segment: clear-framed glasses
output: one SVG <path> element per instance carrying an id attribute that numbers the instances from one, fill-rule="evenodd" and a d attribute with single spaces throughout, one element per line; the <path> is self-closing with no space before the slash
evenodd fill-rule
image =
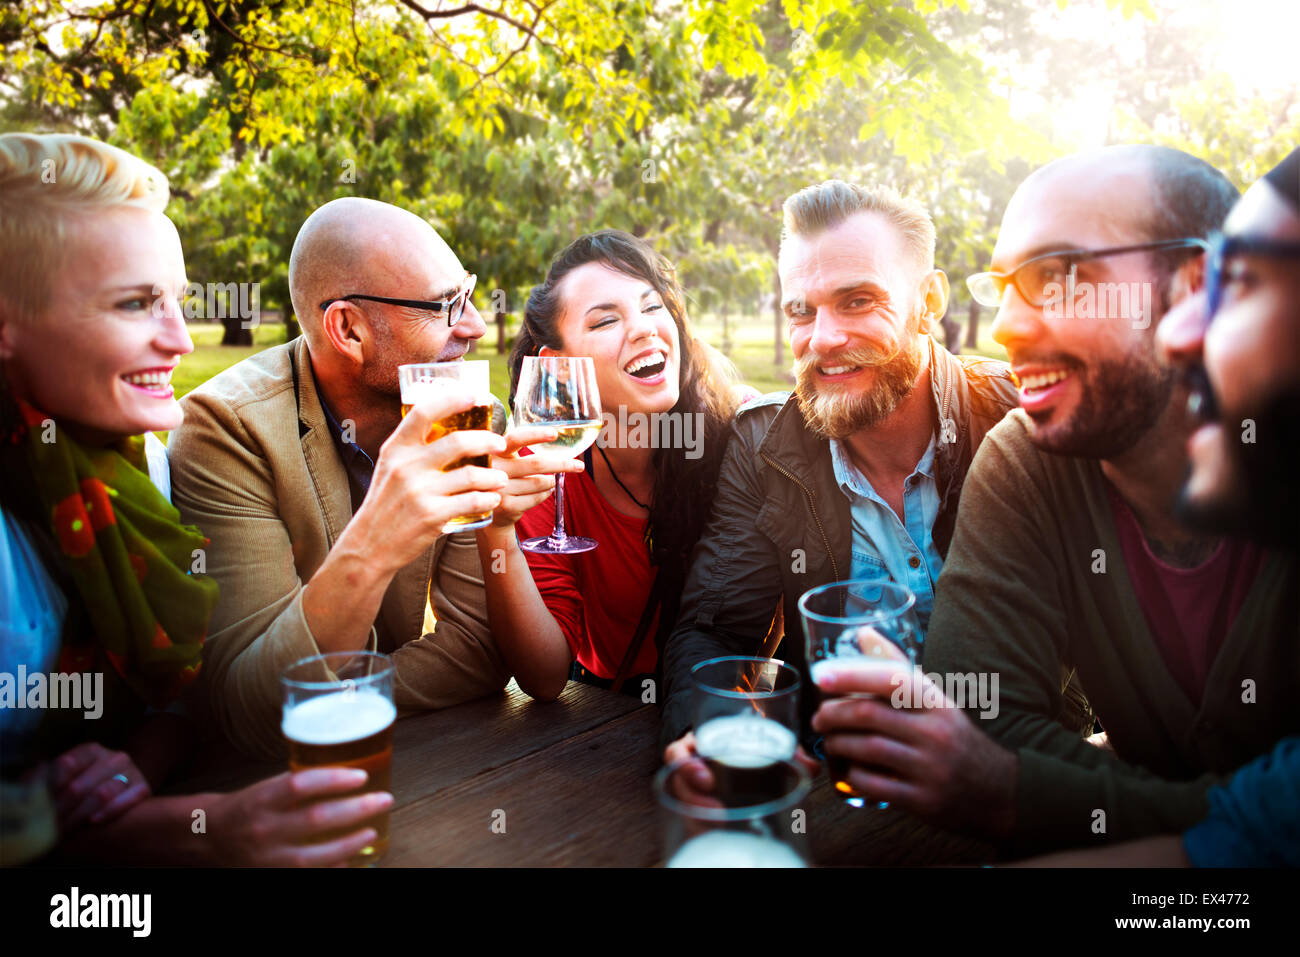
<path id="1" fill-rule="evenodd" d="M 320 303 L 320 307 L 323 311 L 335 302 L 364 300 L 428 311 L 447 316 L 449 327 L 454 327 L 463 315 L 465 306 L 472 296 L 477 280 L 476 274 L 467 274 L 459 289 L 452 297 L 447 299 L 426 301 L 374 296 L 362 294 L 352 294 L 325 300 Z"/>
<path id="2" fill-rule="evenodd" d="M 1217 233 L 1210 238 L 1207 260 L 1205 285 L 1207 306 L 1205 321 L 1207 325 L 1212 322 L 1223 302 L 1225 289 L 1224 274 L 1227 263 L 1233 256 L 1250 255 L 1272 258 L 1300 258 L 1300 242 L 1275 240 L 1245 236 L 1227 236 L 1222 233 Z"/>
<path id="3" fill-rule="evenodd" d="M 966 279 L 967 286 L 976 302 L 986 306 L 999 307 L 1008 284 L 1014 285 L 1022 299 L 1031 307 L 1042 308 L 1051 296 L 1044 289 L 1052 283 L 1064 289 L 1068 278 L 1079 263 L 1123 254 L 1182 249 L 1206 250 L 1209 244 L 1201 238 L 1185 238 L 1092 250 L 1068 250 L 1045 253 L 1027 260 L 1008 273 L 990 271 L 974 274 Z"/>

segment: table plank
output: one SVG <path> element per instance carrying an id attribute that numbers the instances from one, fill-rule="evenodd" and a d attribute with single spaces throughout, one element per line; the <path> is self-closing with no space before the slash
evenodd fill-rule
<path id="1" fill-rule="evenodd" d="M 382 866 L 648 866 L 657 862 L 660 852 L 660 827 L 650 781 L 659 763 L 657 708 L 646 706 L 553 745 L 401 806 L 392 814 L 390 850 Z"/>
<path id="2" fill-rule="evenodd" d="M 572 681 L 554 702 L 534 701 L 511 680 L 507 694 L 482 699 L 450 709 L 401 719 L 396 726 L 394 738 L 393 786 L 396 808 L 440 789 L 523 758 L 601 726 L 621 716 L 644 709 L 657 718 L 656 708 L 642 705 L 638 699 Z"/>
<path id="3" fill-rule="evenodd" d="M 394 792 L 398 803 L 542 748 L 641 707 L 639 700 L 571 681 L 556 702 L 534 701 L 512 680 L 503 692 L 447 709 L 400 717 L 394 729 Z M 288 762 L 268 762 L 250 759 L 225 742 L 215 742 L 197 755 L 188 773 L 163 792 L 175 794 L 235 790 L 285 770 Z"/>

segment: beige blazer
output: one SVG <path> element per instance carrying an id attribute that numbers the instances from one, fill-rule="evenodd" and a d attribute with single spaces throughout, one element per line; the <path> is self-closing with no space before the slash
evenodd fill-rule
<path id="1" fill-rule="evenodd" d="M 352 516 L 348 479 L 317 393 L 305 339 L 300 338 L 238 362 L 183 398 L 184 423 L 170 435 L 169 450 L 173 498 L 185 522 L 196 524 L 211 540 L 205 555 L 207 572 L 220 583 L 220 598 L 211 622 L 194 703 L 237 747 L 265 758 L 282 754 L 280 673 L 292 662 L 319 652 L 302 613 L 301 594 Z M 510 677 L 488 629 L 482 574 L 473 531 L 442 537 L 418 559 L 398 572 L 389 586 L 374 624 L 379 648 L 395 660 L 395 702 L 402 711 L 442 708 L 501 689 Z"/>

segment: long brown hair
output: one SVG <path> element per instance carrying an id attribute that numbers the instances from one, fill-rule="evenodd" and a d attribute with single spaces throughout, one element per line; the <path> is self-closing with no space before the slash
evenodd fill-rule
<path id="1" fill-rule="evenodd" d="M 673 266 L 644 241 L 620 230 L 606 229 L 577 238 L 554 259 L 543 283 L 533 288 L 526 303 L 523 326 L 514 343 L 509 360 L 512 405 L 524 357 L 537 354 L 542 346 L 562 351 L 558 327 L 563 308 L 559 289 L 565 277 L 578 267 L 597 261 L 623 274 L 647 281 L 658 293 L 676 325 L 680 344 L 680 373 L 679 398 L 670 413 L 702 415 L 701 456 L 690 460 L 682 448 L 656 448 L 653 453 L 654 493 L 650 506 L 648 538 L 651 562 L 670 575 L 668 594 L 675 600 L 688 564 L 691 552 L 707 521 L 735 405 L 731 392 L 732 378 L 691 330 Z"/>

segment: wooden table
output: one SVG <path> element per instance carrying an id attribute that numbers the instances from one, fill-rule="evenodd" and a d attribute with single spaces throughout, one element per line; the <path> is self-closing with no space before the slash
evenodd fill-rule
<path id="1" fill-rule="evenodd" d="M 661 862 L 663 826 L 650 782 L 660 763 L 658 710 L 635 699 L 572 682 L 556 702 L 535 702 L 512 682 L 504 693 L 442 711 L 402 718 L 395 727 L 391 843 L 381 866 L 653 866 Z M 814 860 L 820 864 L 960 863 L 988 857 L 987 850 L 946 837 L 891 811 L 855 810 L 842 803 L 822 774 L 807 800 L 807 827 Z M 234 789 L 284 769 L 276 765 L 238 763 L 228 754 L 213 758 L 175 789 L 177 793 Z"/>

